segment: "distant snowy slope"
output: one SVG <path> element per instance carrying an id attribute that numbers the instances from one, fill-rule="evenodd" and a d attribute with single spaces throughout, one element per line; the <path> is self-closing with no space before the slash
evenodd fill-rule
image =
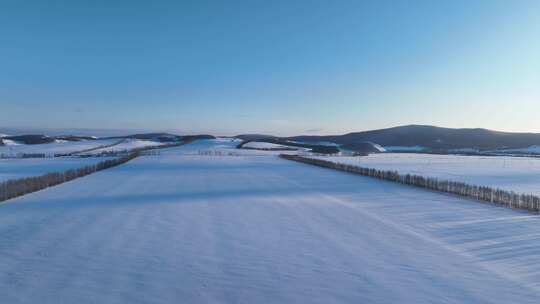
<path id="1" fill-rule="evenodd" d="M 384 150 L 388 152 L 398 151 L 407 152 L 420 152 L 426 150 L 426 148 L 421 146 L 384 146 Z"/>
<path id="2" fill-rule="evenodd" d="M 124 139 L 121 143 L 112 146 L 94 150 L 84 154 L 97 154 L 105 152 L 116 152 L 129 151 L 138 148 L 163 145 L 164 143 L 153 141 L 148 140 L 132 139 Z"/>
<path id="3" fill-rule="evenodd" d="M 18 143 L 15 141 L 7 139 L 2 139 L 2 141 L 5 145 L 10 146 L 16 145 L 20 145 L 22 144 Z"/>
<path id="4" fill-rule="evenodd" d="M 378 144 L 373 144 L 374 148 L 378 150 L 380 152 L 387 152 L 387 150 L 382 146 Z"/>
<path id="5" fill-rule="evenodd" d="M 0 146 L 0 154 L 12 155 L 20 153 L 32 154 L 37 153 L 41 153 L 49 155 L 69 153 L 75 152 L 88 149 L 95 148 L 100 146 L 113 144 L 119 141 L 118 139 L 107 139 L 105 140 L 96 140 L 74 141 L 56 142 L 44 144 L 28 145 L 21 144 L 19 145 L 10 145 Z"/>
<path id="6" fill-rule="evenodd" d="M 299 149 L 289 146 L 281 145 L 272 143 L 262 142 L 252 141 L 243 145 L 243 148 L 263 149 L 271 150 L 288 149 Z"/>
<path id="7" fill-rule="evenodd" d="M 211 154 L 216 155 L 225 155 L 231 154 L 241 156 L 267 156 L 283 154 L 294 154 L 299 153 L 295 150 L 269 150 L 247 149 L 237 149 L 238 144 L 242 143 L 242 140 L 235 138 L 216 138 L 218 139 L 200 140 L 196 140 L 188 145 L 182 146 L 181 151 L 173 147 L 172 150 L 185 155 Z M 162 149 L 160 153 L 165 153 L 171 149 Z M 300 151 L 305 149 L 299 148 Z"/>
<path id="8" fill-rule="evenodd" d="M 518 133 L 500 132 L 484 129 L 460 129 L 442 128 L 434 126 L 420 125 L 409 125 L 383 129 L 350 133 L 342 135 L 316 136 L 297 136 L 286 139 L 310 142 L 327 141 L 345 145 L 353 143 L 366 142 L 373 142 L 385 146 L 413 147 L 418 146 L 423 147 L 427 150 L 446 150 L 468 148 L 482 150 L 487 150 L 507 148 L 519 148 L 528 147 L 534 145 L 540 145 L 540 134 L 530 133 Z"/>
<path id="9" fill-rule="evenodd" d="M 540 145 L 534 145 L 536 146 L 531 146 L 527 148 L 515 149 L 510 149 L 496 150 L 499 152 L 518 153 L 523 153 L 528 154 L 526 153 L 535 154 L 540 154 Z"/>

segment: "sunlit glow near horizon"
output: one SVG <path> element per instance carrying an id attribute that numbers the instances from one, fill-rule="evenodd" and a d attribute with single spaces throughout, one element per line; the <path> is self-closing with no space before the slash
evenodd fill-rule
<path id="1" fill-rule="evenodd" d="M 540 132 L 537 115 L 540 107 L 540 1 L 312 1 L 158 1 L 93 1 L 85 3 L 77 1 L 4 1 L 0 6 L 0 32 L 2 39 L 0 50 L 0 127 L 84 128 L 164 130 L 231 135 L 241 133 L 266 133 L 278 135 L 311 134 L 334 134 L 411 124 L 424 124 L 448 127 L 479 127 L 505 131 Z"/>

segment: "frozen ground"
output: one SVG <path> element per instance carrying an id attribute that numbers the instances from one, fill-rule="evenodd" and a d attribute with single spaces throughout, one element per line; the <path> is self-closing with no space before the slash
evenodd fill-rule
<path id="1" fill-rule="evenodd" d="M 0 155 L 15 155 L 21 153 L 29 154 L 38 153 L 42 153 L 47 155 L 62 154 L 66 154 L 89 149 L 105 145 L 109 145 L 115 143 L 119 141 L 118 139 L 103 139 L 101 140 L 89 140 L 68 142 L 56 142 L 44 144 L 30 145 L 21 144 L 15 145 L 10 145 L 0 146 Z"/>
<path id="2" fill-rule="evenodd" d="M 67 158 L 64 157 L 60 158 L 46 158 L 24 159 L 0 159 L 0 182 L 10 179 L 35 176 L 41 175 L 52 172 L 62 172 L 71 169 L 80 168 L 88 165 L 95 164 L 109 158 Z"/>
<path id="3" fill-rule="evenodd" d="M 365 157 L 316 157 L 333 161 L 372 168 L 388 170 L 395 170 L 401 173 L 436 177 L 456 181 L 461 181 L 473 184 L 490 186 L 518 192 L 540 195 L 540 158 L 503 156 L 499 157 L 489 156 L 432 155 L 428 154 L 402 153 L 387 153 L 385 154 L 375 154 Z"/>
<path id="4" fill-rule="evenodd" d="M 11 201 L 0 206 L 0 303 L 540 303 L 540 220 L 537 216 L 478 203 L 391 183 L 283 160 L 270 153 L 246 154 L 239 156 L 214 156 L 196 155 L 199 150 L 225 150 L 234 143 L 223 141 L 205 141 L 164 151 L 158 156 L 144 156 L 126 164 Z"/>

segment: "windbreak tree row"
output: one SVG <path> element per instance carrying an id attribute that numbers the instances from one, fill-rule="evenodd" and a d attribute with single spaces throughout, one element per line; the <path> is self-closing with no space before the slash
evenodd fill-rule
<path id="1" fill-rule="evenodd" d="M 521 209 L 533 212 L 540 212 L 540 197 L 534 195 L 522 194 L 510 191 L 483 186 L 473 185 L 461 182 L 442 180 L 432 177 L 426 177 L 417 175 L 405 174 L 400 174 L 396 171 L 374 169 L 345 164 L 337 163 L 325 160 L 309 158 L 296 155 L 287 155 L 283 154 L 279 157 L 286 159 L 313 165 L 329 168 L 384 180 L 418 187 L 441 192 L 448 193 L 477 200 L 507 207 Z"/>
<path id="2" fill-rule="evenodd" d="M 47 174 L 39 176 L 16 179 L 0 182 L 0 202 L 13 198 L 37 191 L 88 175 L 98 171 L 117 166 L 125 163 L 139 156 L 139 153 L 133 153 L 122 157 L 110 160 L 106 160 L 93 165 L 91 165 L 76 169 L 72 169 L 62 172 L 47 173 Z"/>
<path id="3" fill-rule="evenodd" d="M 97 153 L 77 154 L 78 157 L 114 157 L 123 156 L 135 153 L 142 155 L 159 155 L 158 150 L 175 147 L 181 146 L 190 143 L 189 141 L 184 141 L 182 142 L 178 142 L 166 144 L 151 146 L 139 147 L 131 149 L 115 150 L 105 151 Z"/>

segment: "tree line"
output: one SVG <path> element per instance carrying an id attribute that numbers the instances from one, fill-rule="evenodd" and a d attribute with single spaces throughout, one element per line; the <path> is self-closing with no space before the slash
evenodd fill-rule
<path id="1" fill-rule="evenodd" d="M 8 180 L 0 183 L 0 202 L 13 198 L 37 191 L 69 181 L 106 169 L 123 164 L 139 156 L 137 152 L 119 158 L 106 160 L 93 165 L 89 165 L 78 169 L 72 169 L 62 172 L 57 172 L 49 173 L 39 176 Z"/>
<path id="2" fill-rule="evenodd" d="M 96 156 L 119 156 L 118 158 L 105 160 L 95 164 L 76 169 L 72 169 L 62 172 L 58 172 L 48 173 L 44 175 L 33 177 L 28 177 L 0 182 L 0 202 L 53 186 L 81 177 L 109 168 L 123 164 L 141 155 L 159 155 L 159 149 L 181 146 L 191 142 L 191 141 L 178 142 L 156 146 L 139 147 L 128 151 L 124 151 L 101 155 Z M 76 157 L 91 157 L 96 155 L 79 155 Z"/>
<path id="3" fill-rule="evenodd" d="M 338 170 L 398 183 L 424 188 L 435 191 L 447 193 L 512 208 L 521 209 L 533 212 L 540 212 L 540 197 L 534 195 L 524 194 L 520 194 L 515 192 L 484 186 L 473 185 L 465 183 L 446 180 L 442 180 L 432 177 L 426 177 L 417 175 L 405 174 L 400 174 L 396 171 L 374 169 L 345 164 L 337 163 L 325 160 L 309 158 L 296 155 L 289 155 L 281 154 L 280 157 L 286 159 L 304 163 Z"/>

